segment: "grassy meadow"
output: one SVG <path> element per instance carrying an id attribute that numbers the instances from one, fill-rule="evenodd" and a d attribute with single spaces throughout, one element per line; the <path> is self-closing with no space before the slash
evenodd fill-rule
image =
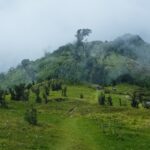
<path id="1" fill-rule="evenodd" d="M 89 86 L 83 85 L 74 85 L 67 86 L 67 97 L 61 97 L 61 91 L 50 91 L 49 101 L 46 105 L 43 101 L 41 104 L 34 103 L 34 94 L 30 91 L 30 101 L 26 102 L 20 101 L 18 102 L 10 100 L 9 95 L 6 98 L 9 106 L 7 109 L 3 108 L 0 109 L 0 150 L 44 150 L 142 150 L 150 150 L 150 111 L 141 107 L 137 108 L 131 108 L 130 103 L 130 94 L 139 87 L 126 84 L 122 84 L 117 86 L 115 91 L 111 87 L 107 87 L 106 97 L 111 95 L 113 100 L 113 106 L 100 106 L 98 103 L 97 97 L 100 92 L 103 92 L 103 90 L 97 90 Z M 29 124 L 24 119 L 24 115 L 27 108 L 33 102 L 37 110 L 38 118 L 38 125 L 34 126 Z M 122 101 L 122 106 L 119 106 L 119 101 L 120 97 Z M 57 101 L 58 98 L 61 98 L 61 101 Z M 83 96 L 81 99 L 81 93 Z"/>

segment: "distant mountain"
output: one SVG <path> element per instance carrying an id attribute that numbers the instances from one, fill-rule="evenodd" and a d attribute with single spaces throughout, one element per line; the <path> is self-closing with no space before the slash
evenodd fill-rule
<path id="1" fill-rule="evenodd" d="M 150 44 L 146 43 L 140 36 L 136 35 L 127 34 L 118 38 L 113 41 L 107 42 L 97 41 L 87 42 L 80 46 L 77 46 L 77 44 L 68 44 L 59 48 L 59 49 L 55 51 L 51 54 L 48 54 L 44 57 L 35 61 L 23 60 L 21 64 L 15 69 L 11 69 L 5 74 L 0 74 L 0 79 L 1 87 L 5 87 L 12 86 L 15 84 L 32 82 L 32 80 L 38 81 L 43 80 L 49 78 L 60 78 L 72 82 L 88 82 L 102 84 L 109 84 L 115 81 L 118 82 L 126 81 L 139 82 L 143 82 L 148 83 L 150 80 Z"/>

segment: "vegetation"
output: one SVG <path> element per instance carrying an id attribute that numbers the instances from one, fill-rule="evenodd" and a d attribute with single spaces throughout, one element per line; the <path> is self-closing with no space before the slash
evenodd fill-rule
<path id="1" fill-rule="evenodd" d="M 65 85 L 62 89 L 62 96 L 66 97 L 67 95 L 67 87 Z"/>
<path id="2" fill-rule="evenodd" d="M 4 91 L 0 89 L 0 107 L 5 108 L 9 107 L 8 106 L 5 100 L 5 91 Z"/>
<path id="3" fill-rule="evenodd" d="M 98 96 L 98 100 L 100 105 L 105 105 L 105 94 L 104 93 L 100 93 L 102 94 Z"/>
<path id="4" fill-rule="evenodd" d="M 108 96 L 108 104 L 109 106 L 113 106 L 112 97 L 110 96 Z"/>
<path id="5" fill-rule="evenodd" d="M 10 99 L 10 95 L 8 92 L 5 97 L 9 107 L 8 109 L 0 109 L 1 116 L 0 127 L 1 136 L 0 137 L 0 149 L 34 149 L 69 150 L 81 149 L 94 150 L 100 149 L 104 150 L 108 149 L 113 150 L 121 150 L 131 149 L 136 150 L 145 149 L 149 149 L 150 145 L 149 142 L 150 138 L 149 123 L 150 118 L 148 109 L 143 108 L 140 104 L 137 110 L 131 107 L 132 97 L 136 90 L 136 95 L 143 91 L 140 87 L 126 84 L 115 85 L 115 89 L 111 86 L 105 87 L 105 89 L 98 90 L 90 85 L 67 85 L 67 98 L 63 99 L 63 101 L 56 101 L 62 97 L 62 90 L 56 91 L 51 91 L 49 95 L 46 95 L 49 100 L 45 106 L 45 97 L 41 95 L 45 93 L 45 87 L 50 81 L 44 81 L 44 82 L 32 85 L 32 86 L 29 90 L 29 101 L 14 101 Z M 36 103 L 36 95 L 33 89 L 35 89 L 38 87 L 40 96 L 43 103 Z M 105 106 L 97 104 L 97 94 L 101 97 L 105 97 Z M 143 98 L 144 99 L 148 98 L 150 93 L 148 89 L 144 89 Z M 121 99 L 122 106 L 120 108 L 119 99 Z M 81 92 L 85 97 L 80 98 Z M 104 94 L 105 90 L 110 92 Z M 126 102 L 126 107 L 122 104 Z M 35 96 L 35 102 L 33 100 Z M 110 106 L 112 102 L 113 106 Z"/>
<path id="6" fill-rule="evenodd" d="M 135 84 L 144 87 L 150 87 L 150 71 L 149 67 L 150 53 L 150 45 L 142 40 L 138 35 L 130 35 L 128 34 L 118 38 L 111 42 L 104 42 L 98 41 L 88 42 L 83 39 L 91 33 L 91 29 L 79 29 L 76 34 L 77 40 L 75 43 L 62 46 L 51 54 L 48 54 L 44 57 L 35 61 L 31 61 L 27 59 L 23 60 L 20 65 L 16 68 L 12 68 L 5 74 L 0 74 L 0 80 L 2 89 L 3 88 L 13 87 L 14 85 L 18 85 L 22 83 L 28 84 L 33 82 L 41 82 L 47 79 L 60 79 L 73 84 L 88 83 L 105 85 L 125 83 Z M 52 85 L 55 91 L 55 83 Z"/>
<path id="7" fill-rule="evenodd" d="M 29 107 L 26 111 L 25 115 L 25 119 L 28 123 L 33 125 L 37 125 L 37 111 L 33 106 L 33 104 L 30 109 Z"/>
<path id="8" fill-rule="evenodd" d="M 16 149 L 63 150 L 140 150 L 146 150 L 150 149 L 150 117 L 149 113 L 150 103 L 150 70 L 148 66 L 150 58 L 150 45 L 146 44 L 139 36 L 125 35 L 111 42 L 102 42 L 100 41 L 88 42 L 84 39 L 92 32 L 90 29 L 79 29 L 76 35 L 77 41 L 73 44 L 69 44 L 61 47 L 56 51 L 51 54 L 47 54 L 42 58 L 35 61 L 31 61 L 27 59 L 23 60 L 17 68 L 12 68 L 5 74 L 0 74 L 0 80 L 2 88 L 0 91 L 0 112 L 1 116 L 0 123 L 0 149 Z"/>

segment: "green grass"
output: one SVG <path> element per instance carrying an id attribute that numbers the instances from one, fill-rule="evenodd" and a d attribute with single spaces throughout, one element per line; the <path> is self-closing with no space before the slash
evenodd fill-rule
<path id="1" fill-rule="evenodd" d="M 131 108 L 129 105 L 120 107 L 118 105 L 118 101 L 117 99 L 121 96 L 123 100 L 125 99 L 129 103 L 129 99 L 122 94 L 111 93 L 113 99 L 114 105 L 113 107 L 105 106 L 99 106 L 97 102 L 96 96 L 98 91 L 85 86 L 68 86 L 68 96 L 66 100 L 61 102 L 52 101 L 47 104 L 34 104 L 38 111 L 38 125 L 36 126 L 29 125 L 24 119 L 24 114 L 28 105 L 26 102 L 19 102 L 9 101 L 9 109 L 0 109 L 0 150 L 26 150 L 30 149 L 49 150 L 142 150 L 150 150 L 150 114 L 149 110 L 143 109 L 142 108 L 136 109 Z M 51 92 L 50 98 L 61 97 L 61 91 L 56 92 Z M 127 85 L 119 85 L 117 90 L 122 90 L 126 86 L 132 91 L 134 87 Z M 85 99 L 80 99 L 80 94 L 83 93 Z"/>

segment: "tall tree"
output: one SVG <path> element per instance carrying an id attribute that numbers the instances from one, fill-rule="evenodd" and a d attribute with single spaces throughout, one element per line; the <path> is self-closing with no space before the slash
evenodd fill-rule
<path id="1" fill-rule="evenodd" d="M 77 39 L 77 46 L 84 46 L 83 43 L 84 38 L 87 36 L 89 36 L 89 34 L 93 32 L 92 31 L 91 29 L 78 29 L 76 35 L 75 36 Z"/>
<path id="2" fill-rule="evenodd" d="M 29 77 L 30 77 L 32 81 L 35 81 L 35 72 L 31 65 L 30 64 L 30 60 L 28 59 L 24 59 L 24 61 L 23 59 L 21 63 L 22 65 L 22 66 L 26 72 Z"/>

